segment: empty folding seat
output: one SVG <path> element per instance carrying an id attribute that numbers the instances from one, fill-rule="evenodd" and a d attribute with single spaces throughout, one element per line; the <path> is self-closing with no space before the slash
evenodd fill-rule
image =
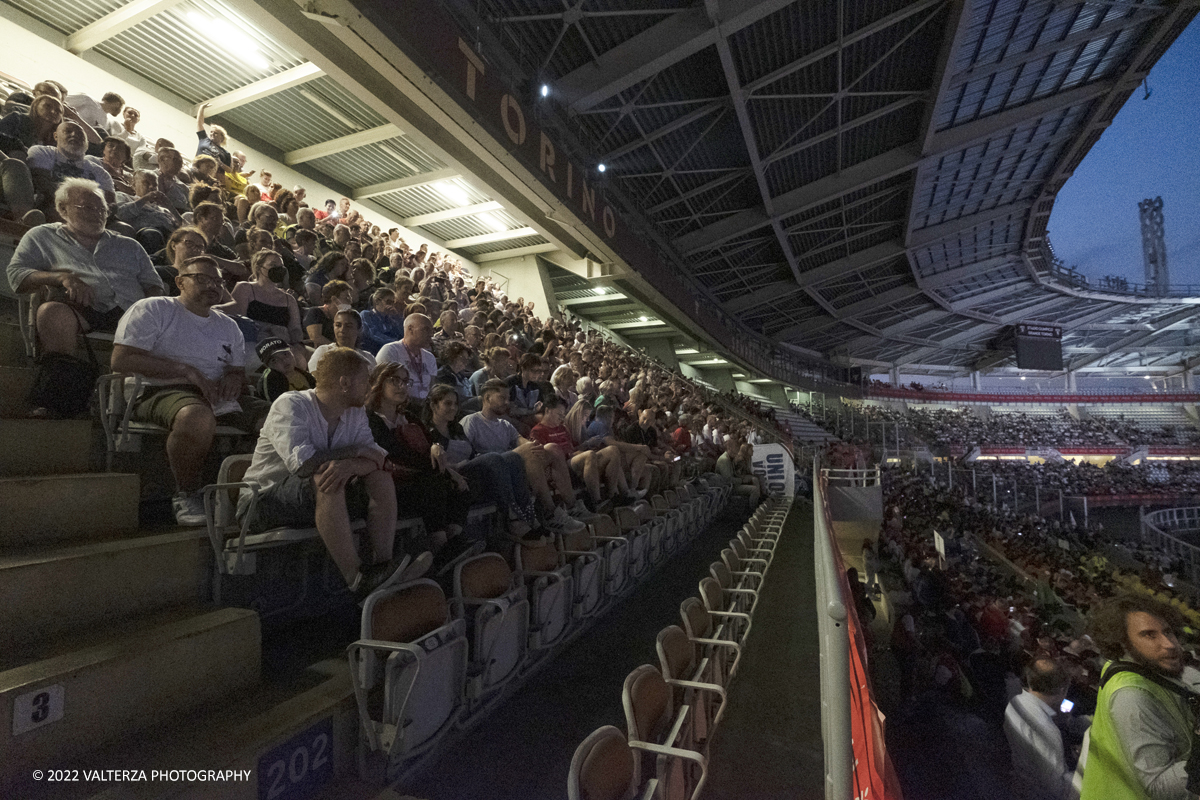
<path id="1" fill-rule="evenodd" d="M 361 617 L 360 639 L 348 647 L 348 653 L 356 701 L 369 750 L 386 754 L 392 763 L 412 759 L 432 749 L 454 726 L 464 711 L 468 652 L 465 621 L 452 618 L 443 590 L 432 580 L 423 579 L 379 591 L 366 598 Z M 378 697 L 378 688 L 382 686 L 382 703 Z M 372 708 L 380 714 L 372 717 Z"/>
<path id="2" fill-rule="evenodd" d="M 674 552 L 684 541 L 684 530 L 683 515 L 671 506 L 664 495 L 655 495 L 650 498 L 653 511 L 656 517 L 661 520 L 665 520 L 665 546 L 668 553 Z"/>
<path id="3" fill-rule="evenodd" d="M 653 542 L 651 528 L 643 524 L 641 518 L 632 507 L 627 506 L 613 509 L 613 517 L 619 529 L 620 535 L 626 537 L 630 546 L 630 577 L 635 582 L 639 582 L 648 575 L 653 564 L 657 563 L 652 546 Z"/>
<path id="4" fill-rule="evenodd" d="M 518 573 L 524 581 L 529 594 L 530 613 L 529 632 L 529 647 L 534 650 L 547 650 L 562 642 L 572 630 L 573 619 L 574 583 L 571 567 L 561 557 L 556 543 L 537 545 L 521 543 L 516 546 L 514 553 Z"/>
<path id="5" fill-rule="evenodd" d="M 659 565 L 665 560 L 669 552 L 666 519 L 657 516 L 651 503 L 645 500 L 641 500 L 623 508 L 615 510 L 627 515 L 630 511 L 635 514 L 641 526 L 648 529 L 650 538 L 649 549 L 649 557 L 652 565 Z"/>
<path id="6" fill-rule="evenodd" d="M 756 572 L 765 576 L 769 567 L 769 560 L 760 557 L 756 554 L 752 554 L 739 538 L 734 538 L 729 541 L 729 546 L 737 555 L 743 565 L 744 570 Z"/>
<path id="7" fill-rule="evenodd" d="M 708 657 L 698 657 L 699 648 L 679 626 L 673 625 L 661 630 L 656 639 L 656 650 L 659 658 L 661 674 L 674 691 L 676 708 L 685 705 L 692 708 L 691 718 L 684 730 L 683 746 L 705 752 L 713 731 L 724 713 L 726 696 L 725 687 L 710 681 L 712 671 Z"/>
<path id="8" fill-rule="evenodd" d="M 746 588 L 759 590 L 763 577 L 761 573 L 744 569 L 741 560 L 731 548 L 724 548 L 721 553 L 721 558 L 724 565 L 729 571 L 733 581 Z"/>
<path id="9" fill-rule="evenodd" d="M 636 581 L 635 576 L 646 569 L 648 537 L 636 538 L 622 536 L 616 522 L 611 517 L 603 516 L 594 521 L 591 527 L 604 565 L 604 594 L 608 599 L 617 598 L 632 588 Z"/>
<path id="10" fill-rule="evenodd" d="M 747 613 L 728 610 L 728 605 L 725 601 L 725 596 L 716 580 L 710 576 L 701 580 L 699 586 L 699 595 L 710 615 L 727 622 L 731 627 L 728 637 L 742 643 L 750 632 L 752 624 L 752 617 Z"/>
<path id="11" fill-rule="evenodd" d="M 623 732 L 615 726 L 602 726 L 588 736 L 576 749 L 570 765 L 568 777 L 568 800 L 634 800 L 639 797 L 643 800 L 654 800 L 658 795 L 657 779 L 651 779 L 643 786 L 639 786 L 638 753 L 629 745 Z"/>
<path id="12" fill-rule="evenodd" d="M 482 553 L 459 564 L 455 567 L 453 604 L 456 616 L 466 620 L 470 654 L 468 681 L 468 698 L 472 703 L 471 714 L 477 713 L 486 699 L 518 675 L 526 657 L 529 626 L 529 604 L 526 590 L 503 557 L 496 553 Z"/>
<path id="13" fill-rule="evenodd" d="M 745 530 L 740 530 L 735 538 L 745 548 L 748 555 L 755 558 L 760 558 L 766 561 L 768 566 L 772 563 L 774 554 L 774 543 L 766 540 L 755 541 Z"/>
<path id="14" fill-rule="evenodd" d="M 630 747 L 643 752 L 638 767 L 638 775 L 654 775 L 658 780 L 658 796 L 673 800 L 698 797 L 706 780 L 707 762 L 702 753 L 679 746 L 691 709 L 687 706 L 676 708 L 672 690 L 655 666 L 644 665 L 634 669 L 625 679 L 622 695 Z"/>
<path id="15" fill-rule="evenodd" d="M 604 562 L 601 551 L 597 549 L 593 533 L 589 530 L 583 530 L 558 534 L 558 546 L 566 564 L 570 566 L 573 580 L 574 595 L 573 600 L 573 615 L 576 620 L 592 616 L 600 610 L 604 603 Z"/>
<path id="16" fill-rule="evenodd" d="M 712 670 L 710 674 L 712 682 L 727 686 L 734 675 L 740 662 L 741 648 L 739 643 L 733 640 L 726 634 L 725 625 L 711 617 L 700 598 L 692 597 L 686 599 L 681 603 L 680 610 L 682 625 L 690 641 L 701 647 L 701 652 L 709 659 Z"/>
<path id="17" fill-rule="evenodd" d="M 744 612 L 753 615 L 758 599 L 758 591 L 748 586 L 753 582 L 733 575 L 725 563 L 717 561 L 710 564 L 709 573 L 719 584 L 723 593 L 729 598 L 728 604 L 731 610 Z"/>

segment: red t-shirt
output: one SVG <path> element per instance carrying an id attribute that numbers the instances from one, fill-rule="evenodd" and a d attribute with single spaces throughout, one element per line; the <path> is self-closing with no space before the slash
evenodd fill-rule
<path id="1" fill-rule="evenodd" d="M 690 430 L 684 427 L 680 427 L 675 432 L 673 436 L 674 449 L 680 454 L 684 454 L 691 450 L 691 437 Z"/>
<path id="2" fill-rule="evenodd" d="M 532 428 L 531 433 L 532 438 L 542 444 L 556 444 L 562 448 L 567 458 L 571 458 L 574 452 L 574 445 L 565 426 L 550 427 L 540 423 Z"/>

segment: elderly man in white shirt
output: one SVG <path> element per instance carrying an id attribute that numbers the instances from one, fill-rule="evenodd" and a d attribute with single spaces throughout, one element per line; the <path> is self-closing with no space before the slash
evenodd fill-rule
<path id="1" fill-rule="evenodd" d="M 68 178 L 60 184 L 55 195 L 55 203 L 65 222 L 42 225 L 32 229 L 23 236 L 7 267 L 8 282 L 18 294 L 48 289 L 52 296 L 37 309 L 36 332 L 44 353 L 71 354 L 75 349 L 79 332 L 114 332 L 124 311 L 142 298 L 164 294 L 163 284 L 144 249 L 136 241 L 104 229 L 109 207 L 99 185 L 83 178 Z"/>
<path id="2" fill-rule="evenodd" d="M 276 399 L 264 424 L 245 481 L 257 488 L 258 503 L 251 503 L 253 493 L 244 489 L 240 495 L 238 513 L 254 532 L 277 527 L 311 527 L 313 523 L 352 592 L 362 601 L 368 594 L 403 578 L 408 559 L 392 562 L 397 516 L 396 492 L 391 475 L 385 468 L 387 452 L 374 441 L 364 407 L 370 384 L 368 367 L 355 350 L 339 347 L 327 353 L 320 362 L 315 390 L 287 392 Z M 352 534 L 351 518 L 366 518 L 366 531 L 373 551 L 367 564 L 359 557 Z"/>
<path id="3" fill-rule="evenodd" d="M 430 350 L 433 333 L 433 324 L 427 315 L 417 313 L 406 316 L 404 323 L 404 336 L 400 341 L 388 343 L 381 347 L 375 358 L 379 364 L 393 362 L 404 365 L 411 381 L 409 390 L 410 402 L 423 403 L 432 385 L 438 369 L 434 354 Z"/>
<path id="4" fill-rule="evenodd" d="M 1073 784 L 1073 771 L 1066 762 L 1062 734 L 1057 721 L 1070 684 L 1069 676 L 1059 663 L 1050 658 L 1038 658 L 1025 669 L 1025 690 L 1011 700 L 1006 710 L 1003 727 L 1010 749 L 1012 761 L 1014 797 L 1024 800 L 1079 800 L 1079 791 Z M 1087 726 L 1086 717 L 1070 722 Z"/>

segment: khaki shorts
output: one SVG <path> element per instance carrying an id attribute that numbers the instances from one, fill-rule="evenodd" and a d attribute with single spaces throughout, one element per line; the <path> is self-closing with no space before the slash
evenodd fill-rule
<path id="1" fill-rule="evenodd" d="M 135 404 L 133 415 L 135 420 L 153 423 L 171 430 L 175 417 L 185 408 L 192 405 L 210 406 L 197 386 L 170 385 L 158 387 L 148 387 Z M 238 399 L 243 410 L 216 417 L 218 424 L 233 427 L 251 433 L 255 432 L 269 411 L 270 403 L 244 395 Z"/>

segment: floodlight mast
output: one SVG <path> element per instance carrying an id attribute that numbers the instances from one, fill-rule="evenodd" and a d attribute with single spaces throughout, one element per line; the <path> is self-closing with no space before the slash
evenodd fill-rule
<path id="1" fill-rule="evenodd" d="M 1141 227 L 1145 272 L 1146 293 L 1161 297 L 1168 294 L 1170 285 L 1167 261 L 1163 208 L 1163 200 L 1160 196 L 1153 199 L 1146 199 L 1138 203 Z"/>

